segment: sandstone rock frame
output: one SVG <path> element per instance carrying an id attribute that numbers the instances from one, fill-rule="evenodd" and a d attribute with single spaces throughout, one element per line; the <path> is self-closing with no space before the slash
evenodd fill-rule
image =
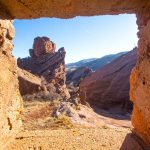
<path id="1" fill-rule="evenodd" d="M 14 30 L 11 19 L 29 19 L 43 17 L 71 18 L 77 16 L 81 16 L 108 15 L 114 15 L 126 13 L 132 13 L 136 14 L 137 18 L 137 22 L 139 31 L 137 35 L 138 35 L 139 39 L 138 46 L 138 58 L 137 63 L 131 74 L 130 86 L 131 86 L 130 92 L 130 96 L 134 104 L 134 109 L 132 117 L 132 123 L 134 127 L 135 132 L 146 142 L 150 145 L 150 0 L 0 0 L 0 16 L 2 20 L 0 22 L 0 61 L 1 59 L 0 68 L 0 113 L 1 117 L 0 122 L 0 145 L 5 146 L 10 137 L 14 136 L 19 131 L 21 127 L 21 123 L 20 114 L 22 110 L 22 101 L 18 89 L 18 83 L 16 69 L 16 61 L 11 52 L 13 48 L 12 40 L 14 37 Z"/>

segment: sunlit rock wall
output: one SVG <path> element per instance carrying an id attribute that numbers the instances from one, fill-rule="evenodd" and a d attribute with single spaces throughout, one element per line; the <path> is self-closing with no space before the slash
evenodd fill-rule
<path id="1" fill-rule="evenodd" d="M 19 93 L 16 66 L 16 61 L 14 57 L 13 57 L 11 53 L 13 48 L 12 40 L 15 35 L 15 31 L 13 27 L 12 22 L 8 20 L 0 20 L 0 149 L 7 145 L 7 141 L 8 143 L 10 137 L 14 136 L 18 131 L 20 129 L 22 122 L 21 124 L 20 114 L 22 110 L 22 101 Z"/>
<path id="2" fill-rule="evenodd" d="M 130 87 L 131 85 L 130 94 L 131 100 L 133 101 L 134 105 L 134 109 L 132 117 L 132 123 L 134 127 L 135 132 L 143 138 L 146 142 L 150 144 L 150 13 L 149 9 L 144 9 L 144 10 L 138 13 L 137 14 L 137 22 L 139 29 L 138 35 L 139 39 L 138 46 L 138 61 L 136 67 L 133 69 L 132 74 L 130 78 Z"/>

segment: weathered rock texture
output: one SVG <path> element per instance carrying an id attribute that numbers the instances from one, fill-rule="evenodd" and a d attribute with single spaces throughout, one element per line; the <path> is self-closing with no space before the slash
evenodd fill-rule
<path id="1" fill-rule="evenodd" d="M 21 95 L 32 94 L 39 92 L 42 88 L 42 82 L 41 78 L 38 77 L 26 71 L 19 68 L 17 70 L 18 74 L 19 84 L 19 90 L 21 94 Z"/>
<path id="2" fill-rule="evenodd" d="M 64 62 L 65 56 L 65 52 L 64 48 L 60 48 L 57 53 L 56 51 L 55 53 L 55 45 L 49 38 L 45 37 L 38 37 L 34 39 L 33 47 L 34 48 L 29 50 L 31 57 L 26 58 L 22 59 L 18 59 L 18 61 L 17 62 L 19 67 L 32 73 L 32 74 L 40 76 L 42 79 L 42 84 L 43 88 L 45 85 L 45 90 L 48 92 L 52 92 L 52 90 L 59 94 L 64 98 L 68 99 L 70 97 L 65 83 L 66 81 L 65 60 Z"/>
<path id="3" fill-rule="evenodd" d="M 90 75 L 92 72 L 92 70 L 90 68 L 86 67 L 80 67 L 78 68 L 73 68 L 75 69 L 72 68 L 68 70 L 67 71 L 67 84 L 71 84 L 76 85 L 78 86 L 81 81 L 86 77 Z"/>
<path id="4" fill-rule="evenodd" d="M 31 49 L 29 50 L 31 57 L 39 57 L 40 55 L 44 55 L 48 53 L 51 54 L 55 53 L 55 49 L 56 49 L 55 43 L 54 43 L 51 41 L 50 40 L 48 37 L 44 37 L 40 38 L 42 37 L 38 37 L 34 39 L 33 49 Z"/>
<path id="5" fill-rule="evenodd" d="M 12 40 L 15 35 L 15 32 L 12 23 L 12 21 L 6 20 L 0 20 L 0 61 L 1 59 L 0 68 L 0 117 L 0 149 L 3 149 L 3 146 L 5 146 L 9 140 L 8 137 L 13 136 L 17 133 L 20 128 L 22 124 L 20 117 L 20 114 L 22 110 L 22 101 L 21 97 L 19 93 L 18 79 L 17 78 L 16 62 L 14 58 L 11 54 L 13 47 Z"/>
<path id="6" fill-rule="evenodd" d="M 144 10 L 138 12 L 137 15 L 137 22 L 139 31 L 138 34 L 139 39 L 138 46 L 138 60 L 135 68 L 133 69 L 130 80 L 130 87 L 131 85 L 130 94 L 131 100 L 133 101 L 134 105 L 134 109 L 132 117 L 132 123 L 136 132 L 139 135 L 144 139 L 146 140 L 146 142 L 150 144 L 150 14 L 149 9 L 142 9 Z"/>
<path id="7" fill-rule="evenodd" d="M 136 48 L 132 51 L 128 52 L 128 53 L 121 56 L 103 67 L 84 79 L 80 84 L 80 90 L 81 100 L 83 101 L 87 101 L 100 107 L 106 108 L 110 108 L 119 104 L 123 105 L 121 106 L 127 109 L 131 109 L 129 99 L 130 101 L 129 94 L 129 79 L 131 71 L 135 65 L 136 63 Z"/>
<path id="8" fill-rule="evenodd" d="M 0 1 L 1 5 L 1 10 L 0 10 L 2 19 L 3 18 L 19 18 L 17 19 L 26 18 L 31 18 L 48 17 L 69 18 L 77 16 L 86 16 L 101 15 L 110 14 L 115 15 L 113 14 L 130 13 L 135 13 L 142 9 L 145 9 L 149 2 L 148 0 L 124 0 L 126 1 L 118 0 L 108 0 L 110 1 L 102 0 L 74 0 L 60 0 L 62 1 L 54 0 L 48 0 L 43 2 L 43 0 L 12 0 L 2 0 Z"/>
<path id="9" fill-rule="evenodd" d="M 62 1 L 54 0 L 49 0 L 45 1 L 41 0 L 0 0 L 0 16 L 2 19 L 23 18 L 21 19 L 44 17 L 49 17 L 70 18 L 76 16 L 87 16 L 111 14 L 133 13 L 137 13 L 137 23 L 139 28 L 139 32 L 138 34 L 139 38 L 138 51 L 138 61 L 135 68 L 132 73 L 131 80 L 131 93 L 130 91 L 131 98 L 134 104 L 134 108 L 132 120 L 136 133 L 139 135 L 150 145 L 150 103 L 149 105 L 150 98 L 149 89 L 150 77 L 150 73 L 149 67 L 150 63 L 149 58 L 150 33 L 149 35 L 150 27 L 150 0 L 108 0 L 110 1 L 102 0 L 60 0 Z M 19 110 L 20 106 L 20 101 L 19 94 L 17 94 L 18 88 L 17 78 L 15 74 L 16 68 L 15 62 L 10 53 L 12 49 L 12 43 L 9 48 L 8 44 L 13 34 L 7 34 L 8 36 L 3 35 L 2 37 L 5 37 L 3 42 L 3 38 L 0 40 L 3 45 L 0 49 L 1 53 L 0 55 L 1 59 L 0 69 L 1 73 L 0 80 L 3 84 L 0 84 L 1 102 L 1 124 L 0 122 L 1 129 L 0 131 L 4 133 L 8 136 L 10 135 L 8 127 L 9 124 L 7 119 L 7 115 L 10 109 L 9 105 L 12 105 L 13 112 L 16 112 L 13 110 Z M 7 23 L 2 27 L 0 27 L 0 32 L 8 32 L 8 28 Z M 14 121 L 17 126 L 13 125 L 12 131 L 17 130 L 19 125 L 15 118 Z M 15 102 L 10 104 L 11 101 Z M 4 20 L 3 22 L 8 22 Z"/>

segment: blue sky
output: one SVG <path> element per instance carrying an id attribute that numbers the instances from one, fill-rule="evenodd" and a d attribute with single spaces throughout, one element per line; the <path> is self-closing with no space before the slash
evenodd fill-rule
<path id="1" fill-rule="evenodd" d="M 13 53 L 17 58 L 19 57 L 23 58 L 29 56 L 28 50 L 32 47 L 34 38 L 37 36 L 48 36 L 56 45 L 57 51 L 61 47 L 65 47 L 66 53 L 66 63 L 74 62 L 82 59 L 102 57 L 103 56 L 109 54 L 117 53 L 123 51 L 127 51 L 133 49 L 137 44 L 138 39 L 136 34 L 137 32 L 136 18 L 135 15 L 116 15 L 114 16 L 105 16 L 83 17 L 78 17 L 71 19 L 44 18 L 39 19 L 27 20 L 15 20 L 14 24 L 16 31 L 16 36 L 14 40 L 14 48 Z"/>

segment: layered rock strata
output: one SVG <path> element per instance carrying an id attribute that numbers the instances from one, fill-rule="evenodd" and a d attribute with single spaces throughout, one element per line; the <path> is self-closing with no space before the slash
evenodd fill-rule
<path id="1" fill-rule="evenodd" d="M 17 60 L 18 66 L 23 69 L 26 70 L 31 73 L 38 76 L 43 80 L 42 85 L 45 86 L 45 90 L 48 92 L 52 92 L 52 91 L 61 95 L 62 98 L 68 99 L 70 96 L 65 84 L 66 80 L 65 61 L 64 62 L 66 52 L 65 52 L 64 48 L 60 48 L 56 53 L 55 50 L 55 45 L 49 38 L 45 37 L 38 37 L 34 39 L 33 47 L 34 48 L 29 50 L 30 54 L 31 57 L 20 59 Z"/>

